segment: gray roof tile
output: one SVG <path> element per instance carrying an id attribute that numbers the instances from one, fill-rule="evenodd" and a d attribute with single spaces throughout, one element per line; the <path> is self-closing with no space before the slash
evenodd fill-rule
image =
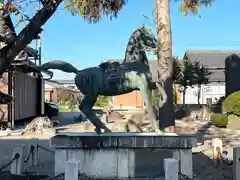
<path id="1" fill-rule="evenodd" d="M 184 57 L 186 57 L 190 60 L 192 61 L 196 61 L 199 60 L 204 66 L 212 68 L 224 68 L 225 66 L 225 61 L 228 57 L 229 56 L 233 54 L 240 56 L 240 51 L 229 51 L 211 50 L 188 50 L 187 52 L 186 50 Z"/>

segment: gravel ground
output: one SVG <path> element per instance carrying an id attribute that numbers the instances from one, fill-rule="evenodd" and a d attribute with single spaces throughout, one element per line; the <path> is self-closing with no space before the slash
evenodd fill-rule
<path id="1" fill-rule="evenodd" d="M 215 166 L 212 160 L 207 156 L 202 153 L 195 153 L 197 154 L 193 154 L 193 170 L 196 175 L 202 180 L 232 180 L 233 178 L 233 174 L 232 165 L 226 165 L 224 164 L 220 166 L 222 167 L 215 167 Z"/>

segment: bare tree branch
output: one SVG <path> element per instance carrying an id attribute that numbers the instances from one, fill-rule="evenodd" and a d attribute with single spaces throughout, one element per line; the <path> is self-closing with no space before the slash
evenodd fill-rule
<path id="1" fill-rule="evenodd" d="M 59 5 L 62 1 L 63 0 L 56 0 L 58 1 L 53 1 L 51 2 L 36 13 L 36 15 L 31 19 L 29 23 L 17 36 L 12 43 L 5 47 L 0 51 L 0 74 L 1 76 L 4 72 L 11 64 L 17 54 L 35 38 L 41 30 L 41 26 L 45 24 L 47 21 L 53 14 L 56 10 Z"/>

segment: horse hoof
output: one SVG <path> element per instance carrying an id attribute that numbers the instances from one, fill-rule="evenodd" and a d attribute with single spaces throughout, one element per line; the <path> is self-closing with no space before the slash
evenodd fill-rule
<path id="1" fill-rule="evenodd" d="M 106 133 L 110 133 L 113 132 L 109 129 L 105 129 L 104 132 Z"/>
<path id="2" fill-rule="evenodd" d="M 94 129 L 97 134 L 101 134 L 102 133 L 101 130 L 102 129 L 96 128 Z"/>
<path id="3" fill-rule="evenodd" d="M 164 133 L 164 132 L 158 129 L 155 130 L 155 131 L 157 135 L 163 135 Z"/>

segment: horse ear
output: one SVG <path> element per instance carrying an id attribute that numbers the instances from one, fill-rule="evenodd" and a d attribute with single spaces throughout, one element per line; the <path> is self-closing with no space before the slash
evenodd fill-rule
<path id="1" fill-rule="evenodd" d="M 145 27 L 145 25 L 143 23 L 140 27 L 140 29 L 144 29 Z"/>

